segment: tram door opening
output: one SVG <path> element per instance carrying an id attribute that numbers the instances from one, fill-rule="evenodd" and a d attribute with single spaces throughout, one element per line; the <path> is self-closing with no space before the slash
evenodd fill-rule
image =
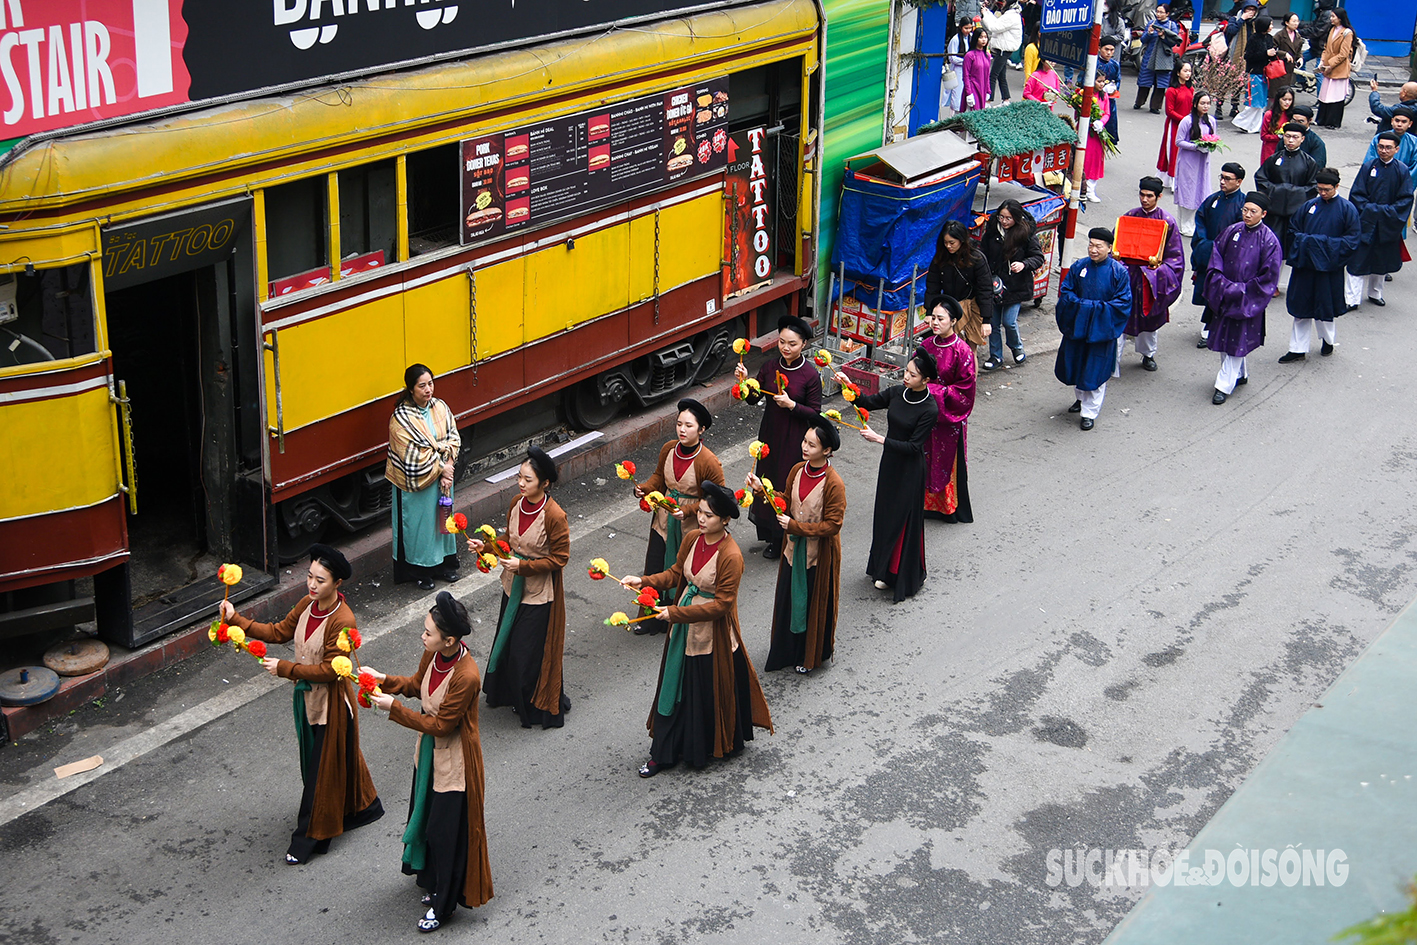
<path id="1" fill-rule="evenodd" d="M 132 608 L 150 610 L 174 592 L 212 576 L 222 561 L 233 560 L 233 477 L 235 445 L 232 360 L 230 356 L 231 263 L 224 262 L 106 293 L 106 315 L 115 382 L 124 381 L 131 406 L 132 437 L 137 489 L 137 512 L 128 516 Z"/>

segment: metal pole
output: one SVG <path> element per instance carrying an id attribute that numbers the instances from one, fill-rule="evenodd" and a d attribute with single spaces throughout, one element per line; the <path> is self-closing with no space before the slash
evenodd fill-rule
<path id="1" fill-rule="evenodd" d="M 1085 71 L 1085 88 L 1083 94 L 1082 108 L 1078 124 L 1078 141 L 1073 162 L 1072 187 L 1061 235 L 1059 250 L 1060 271 L 1070 263 L 1067 257 L 1068 241 L 1075 236 L 1079 200 L 1083 178 L 1086 148 L 1091 130 L 1091 115 L 1095 94 L 1095 84 L 1098 48 L 1100 41 L 1102 18 L 1102 0 L 1094 0 L 1094 20 L 1089 42 L 1089 48 Z"/>
<path id="2" fill-rule="evenodd" d="M 839 266 L 838 289 L 839 287 L 840 297 L 838 313 L 837 342 L 837 349 L 841 351 L 841 307 L 844 303 L 844 299 L 846 288 L 844 260 Z"/>
<path id="3" fill-rule="evenodd" d="M 877 326 L 874 336 L 877 342 L 883 341 L 881 335 L 883 328 L 882 309 L 884 289 L 884 280 L 881 276 L 878 280 L 878 294 L 876 303 L 874 316 Z M 868 344 L 867 349 L 867 358 L 874 361 L 874 344 Z"/>
<path id="4" fill-rule="evenodd" d="M 918 263 L 912 265 L 912 276 L 907 313 L 905 341 L 904 346 L 907 356 L 912 350 L 914 335 L 914 318 L 916 294 L 916 281 L 918 277 Z"/>
<path id="5" fill-rule="evenodd" d="M 840 308 L 838 304 L 836 316 L 833 320 L 831 309 L 836 286 L 836 272 L 829 272 L 829 291 L 828 296 L 827 329 L 823 334 L 828 340 L 835 334 L 838 340 L 836 347 L 839 351 L 840 313 Z M 835 322 L 835 331 L 833 331 L 833 322 Z"/>

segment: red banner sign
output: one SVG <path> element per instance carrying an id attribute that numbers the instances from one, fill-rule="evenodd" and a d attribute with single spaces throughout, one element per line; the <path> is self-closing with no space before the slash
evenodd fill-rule
<path id="1" fill-rule="evenodd" d="M 1034 175 L 1056 170 L 1066 171 L 1071 146 L 1067 144 L 1060 144 L 1031 153 L 1012 157 L 1000 157 L 996 160 L 995 175 L 1001 181 L 1019 180 L 1030 181 Z"/>
<path id="2" fill-rule="evenodd" d="M 188 101 L 189 77 L 182 55 L 188 28 L 181 14 L 182 0 L 0 0 L 0 138 L 14 138 L 97 120 L 120 117 Z"/>

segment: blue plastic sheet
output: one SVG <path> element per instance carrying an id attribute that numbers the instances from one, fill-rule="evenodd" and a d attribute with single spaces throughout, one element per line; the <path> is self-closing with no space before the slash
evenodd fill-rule
<path id="1" fill-rule="evenodd" d="M 977 164 L 965 174 L 934 184 L 910 188 L 870 180 L 849 172 L 843 184 L 831 269 L 839 274 L 844 263 L 849 290 L 866 304 L 876 307 L 879 282 L 884 281 L 883 310 L 898 311 L 908 306 L 913 268 L 919 266 L 915 289 L 917 304 L 923 301 L 926 269 L 932 259 L 941 224 L 950 219 L 961 221 L 968 227 L 972 222 L 972 206 L 982 170 Z M 840 285 L 833 298 L 840 296 Z"/>

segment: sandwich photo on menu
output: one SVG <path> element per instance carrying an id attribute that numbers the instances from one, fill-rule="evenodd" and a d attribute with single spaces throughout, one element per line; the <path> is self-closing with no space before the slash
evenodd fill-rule
<path id="1" fill-rule="evenodd" d="M 506 191 L 509 193 L 518 192 L 526 189 L 529 185 L 529 172 L 527 167 L 523 166 L 508 170 L 506 178 Z"/>
<path id="2" fill-rule="evenodd" d="M 608 168 L 611 162 L 610 147 L 606 145 L 590 148 L 588 164 L 589 170 L 593 171 Z"/>
<path id="3" fill-rule="evenodd" d="M 524 197 L 516 200 L 508 200 L 506 206 L 506 222 L 508 226 L 517 225 L 528 221 L 530 215 L 528 198 Z"/>
<path id="4" fill-rule="evenodd" d="M 591 140 L 597 140 L 609 135 L 610 130 L 609 115 L 598 115 L 590 118 L 588 122 L 588 138 Z"/>
<path id="5" fill-rule="evenodd" d="M 529 136 L 524 134 L 513 136 L 505 140 L 505 161 L 509 163 L 526 159 L 529 154 Z"/>

